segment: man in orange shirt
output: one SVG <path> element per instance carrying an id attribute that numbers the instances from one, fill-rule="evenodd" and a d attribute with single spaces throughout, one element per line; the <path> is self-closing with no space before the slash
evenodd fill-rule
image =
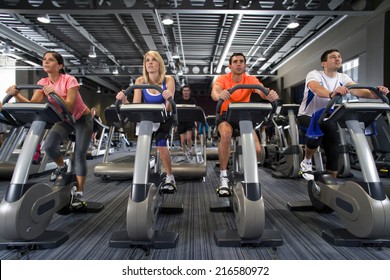
<path id="1" fill-rule="evenodd" d="M 214 101 L 225 100 L 222 105 L 220 114 L 221 114 L 218 125 L 218 131 L 220 135 L 220 139 L 218 147 L 218 151 L 220 167 L 220 184 L 217 188 L 218 195 L 223 197 L 232 195 L 228 182 L 227 169 L 228 162 L 230 155 L 230 143 L 233 132 L 233 126 L 226 121 L 225 115 L 229 102 L 249 102 L 252 92 L 259 94 L 262 98 L 271 102 L 278 99 L 278 95 L 274 90 L 270 90 L 267 96 L 261 91 L 257 89 L 243 89 L 237 90 L 231 94 L 229 93 L 229 89 L 239 84 L 254 84 L 264 86 L 256 77 L 245 74 L 246 66 L 246 57 L 241 53 L 233 53 L 229 60 L 230 73 L 219 76 L 214 83 L 212 89 L 211 96 Z M 257 156 L 260 154 L 260 142 L 255 132 L 254 132 Z"/>

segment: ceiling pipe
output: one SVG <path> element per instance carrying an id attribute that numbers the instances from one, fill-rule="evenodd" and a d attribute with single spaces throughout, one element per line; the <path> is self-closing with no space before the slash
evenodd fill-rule
<path id="1" fill-rule="evenodd" d="M 178 31 L 179 35 L 179 39 L 181 51 L 182 56 L 183 66 L 186 67 L 186 63 L 184 49 L 182 37 L 181 28 L 180 20 L 179 15 L 180 14 L 176 13 L 176 18 Z M 178 4 L 177 5 L 177 0 L 174 1 L 175 8 L 177 8 Z"/>
<path id="2" fill-rule="evenodd" d="M 79 23 L 71 16 L 67 14 L 60 14 L 61 17 L 66 21 L 74 28 L 83 36 L 93 44 L 97 48 L 109 58 L 116 66 L 120 66 L 119 62 L 116 59 L 111 53 L 110 55 L 110 51 L 107 49 L 94 38 L 86 29 L 82 27 L 80 23 Z"/>
<path id="3" fill-rule="evenodd" d="M 216 68 L 216 72 L 219 73 L 220 73 L 223 65 L 230 49 L 235 36 L 240 25 L 242 21 L 243 17 L 243 15 L 241 14 L 235 16 L 233 26 L 231 30 L 226 43 L 223 48 L 223 52 L 221 56 L 218 64 Z"/>
<path id="4" fill-rule="evenodd" d="M 129 37 L 132 42 L 140 53 L 142 56 L 144 53 L 144 51 L 143 50 L 136 41 L 135 37 L 132 34 L 128 28 L 125 23 L 122 19 L 121 16 L 116 14 L 115 16 L 118 21 L 123 28 L 126 33 Z"/>

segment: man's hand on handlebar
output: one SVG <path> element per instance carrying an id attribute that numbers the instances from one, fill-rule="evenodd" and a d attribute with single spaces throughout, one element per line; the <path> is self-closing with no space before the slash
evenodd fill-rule
<path id="1" fill-rule="evenodd" d="M 272 90 L 271 89 L 266 97 L 265 95 L 265 99 L 269 101 L 270 102 L 272 102 L 278 100 L 279 98 L 278 93 L 277 95 L 276 91 Z"/>
<path id="2" fill-rule="evenodd" d="M 387 87 L 383 86 L 379 86 L 377 87 L 379 91 L 383 93 L 385 95 L 387 95 L 389 93 L 389 89 Z"/>
<path id="3" fill-rule="evenodd" d="M 228 90 L 222 90 L 219 94 L 219 99 L 222 100 L 226 101 L 227 100 L 230 98 L 230 94 Z"/>

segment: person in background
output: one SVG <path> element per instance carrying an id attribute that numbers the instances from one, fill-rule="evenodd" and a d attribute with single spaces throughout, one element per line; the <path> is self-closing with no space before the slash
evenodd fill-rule
<path id="1" fill-rule="evenodd" d="M 142 99 L 146 103 L 165 104 L 168 111 L 172 110 L 170 103 L 168 101 L 169 98 L 174 98 L 175 86 L 175 81 L 173 77 L 166 74 L 166 70 L 164 62 L 160 54 L 156 51 L 149 51 L 144 55 L 143 66 L 143 75 L 136 79 L 135 84 L 144 84 L 157 85 L 163 89 L 162 95 L 160 92 L 153 89 L 134 89 L 133 103 L 141 103 Z M 161 187 L 161 191 L 168 193 L 173 193 L 176 189 L 176 184 L 174 176 L 172 172 L 172 162 L 170 153 L 168 149 L 167 142 L 171 128 L 173 124 L 173 118 L 168 118 L 164 123 L 160 123 L 156 132 L 155 130 L 157 148 L 160 154 L 161 161 L 167 175 Z M 117 93 L 116 98 L 124 103 L 129 103 L 123 90 Z"/>
<path id="2" fill-rule="evenodd" d="M 100 128 L 98 122 L 102 122 L 101 118 L 97 115 L 97 111 L 95 107 L 93 107 L 89 110 L 91 110 L 91 114 L 93 119 L 93 130 L 91 138 L 92 145 L 96 147 L 98 146 L 98 141 L 96 138 Z"/>
<path id="3" fill-rule="evenodd" d="M 92 133 L 93 123 L 91 113 L 89 109 L 83 101 L 79 89 L 79 85 L 75 77 L 65 73 L 64 68 L 64 59 L 60 54 L 54 51 L 48 51 L 43 56 L 43 69 L 48 76 L 39 80 L 37 84 L 43 86 L 43 89 L 35 90 L 31 100 L 22 95 L 14 84 L 7 89 L 6 93 L 15 97 L 18 102 L 31 102 L 42 103 L 47 96 L 49 102 L 53 104 L 60 112 L 61 110 L 57 104 L 48 94 L 53 93 L 59 97 L 67 109 L 72 115 L 75 121 L 75 126 L 70 125 L 66 120 L 55 124 L 50 130 L 44 144 L 45 153 L 57 164 L 57 169 L 51 174 L 50 181 L 55 181 L 60 174 L 66 173 L 68 168 L 64 160 L 63 154 L 60 150 L 61 143 L 74 131 L 76 135 L 75 150 L 75 156 L 76 176 L 77 186 L 72 191 L 71 206 L 77 208 L 87 207 L 87 202 L 83 199 L 84 188 L 86 180 L 87 170 L 87 164 L 86 157 Z"/>
<path id="4" fill-rule="evenodd" d="M 196 126 L 195 122 L 179 122 L 177 128 L 177 132 L 180 136 L 180 140 L 182 149 L 186 156 L 188 160 L 191 160 L 192 158 L 193 151 L 192 146 L 193 130 Z M 191 97 L 191 89 L 189 85 L 184 85 L 181 89 L 182 97 L 178 98 L 176 102 L 176 104 L 190 104 L 194 105 L 196 104 L 195 99 Z"/>
<path id="5" fill-rule="evenodd" d="M 228 90 L 239 84 L 254 84 L 263 86 L 261 82 L 255 77 L 245 73 L 246 65 L 246 57 L 241 53 L 233 53 L 229 60 L 230 73 L 219 76 L 213 84 L 212 89 L 211 96 L 214 101 L 224 100 L 223 105 L 222 103 L 218 127 L 218 131 L 220 135 L 220 140 L 218 146 L 218 153 L 220 165 L 220 183 L 217 189 L 217 194 L 222 197 L 231 195 L 231 189 L 229 186 L 229 180 L 227 174 L 227 167 L 230 154 L 230 144 L 233 133 L 233 125 L 226 121 L 226 111 L 230 102 L 249 102 L 252 92 L 259 94 L 262 98 L 267 100 L 270 102 L 277 100 L 279 98 L 277 93 L 273 90 L 269 91 L 268 95 L 257 89 L 240 89 L 230 94 Z M 253 134 L 255 139 L 256 152 L 259 157 L 261 146 L 257 135 L 254 130 Z"/>
<path id="6" fill-rule="evenodd" d="M 300 126 L 307 128 L 309 127 L 313 114 L 326 107 L 330 99 L 334 97 L 338 94 L 345 95 L 349 92 L 359 97 L 372 98 L 377 98 L 376 94 L 366 89 L 355 89 L 348 91 L 347 86 L 356 83 L 346 74 L 338 72 L 342 65 L 342 58 L 340 52 L 335 49 L 325 50 L 320 59 L 323 71 L 313 70 L 306 75 L 304 96 L 300 106 L 297 118 Z M 338 168 L 339 146 L 339 137 L 337 123 L 331 122 L 324 122 L 320 127 L 324 135 L 321 137 L 306 137 L 305 155 L 303 160 L 300 165 L 300 169 L 303 177 L 307 180 L 314 180 L 312 165 L 312 157 L 320 144 L 322 143 L 326 157 L 326 169 L 332 176 L 337 177 Z M 389 92 L 388 88 L 383 86 L 378 87 L 385 95 Z M 320 141 L 325 138 L 327 141 Z"/>

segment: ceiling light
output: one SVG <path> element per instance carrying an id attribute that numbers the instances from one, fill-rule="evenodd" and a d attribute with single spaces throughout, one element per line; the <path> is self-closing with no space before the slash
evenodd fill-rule
<path id="1" fill-rule="evenodd" d="M 175 59 L 179 59 L 180 57 L 179 53 L 179 49 L 177 45 L 174 47 L 174 50 L 172 54 L 172 58 Z"/>
<path id="2" fill-rule="evenodd" d="M 258 61 L 265 61 L 266 59 L 266 58 L 263 53 L 262 49 L 260 49 L 260 52 L 258 56 Z"/>
<path id="3" fill-rule="evenodd" d="M 11 54 L 11 50 L 9 45 L 5 43 L 4 48 L 3 46 L 2 53 L 3 55 L 7 55 Z"/>
<path id="4" fill-rule="evenodd" d="M 47 24 L 50 23 L 50 18 L 48 14 L 42 14 L 44 15 L 39 15 L 37 18 L 37 19 L 39 22 Z"/>
<path id="5" fill-rule="evenodd" d="M 78 84 L 79 82 L 80 87 L 81 86 L 83 85 L 83 81 L 82 78 L 80 78 Z"/>
<path id="6" fill-rule="evenodd" d="M 96 46 L 92 45 L 91 44 L 88 56 L 91 58 L 96 58 L 97 54 L 96 56 L 95 47 Z"/>
<path id="7" fill-rule="evenodd" d="M 291 17 L 288 24 L 287 23 L 287 28 L 292 29 L 296 28 L 300 25 L 299 24 L 295 17 Z"/>
<path id="8" fill-rule="evenodd" d="M 100 94 L 101 93 L 101 89 L 99 85 L 97 88 L 97 91 L 96 92 Z"/>
<path id="9" fill-rule="evenodd" d="M 171 25 L 173 24 L 173 20 L 171 16 L 169 15 L 165 15 L 163 18 L 162 23 L 165 25 Z"/>
<path id="10" fill-rule="evenodd" d="M 119 74 L 118 69 L 116 67 L 112 70 L 112 74 L 117 75 Z"/>

